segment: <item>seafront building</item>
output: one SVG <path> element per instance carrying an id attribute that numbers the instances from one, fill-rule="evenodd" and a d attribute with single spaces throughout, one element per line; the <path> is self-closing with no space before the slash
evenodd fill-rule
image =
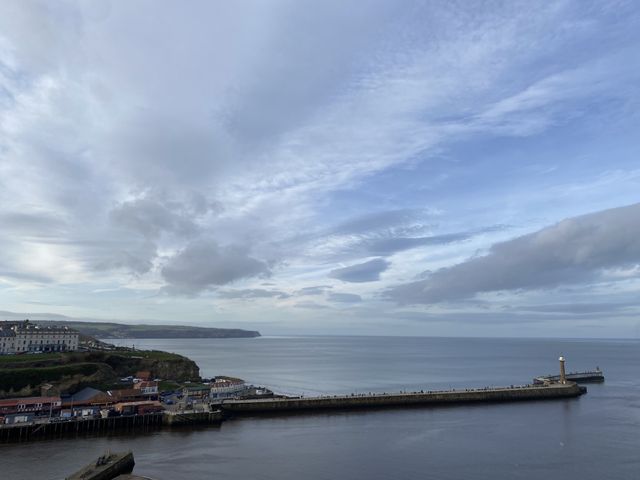
<path id="1" fill-rule="evenodd" d="M 61 407 L 61 398 L 58 396 L 54 397 L 34 397 L 7 399 L 0 400 L 0 424 L 10 424 L 25 423 L 31 421 L 36 417 L 45 415 L 56 416 L 59 414 Z"/>
<path id="2" fill-rule="evenodd" d="M 159 393 L 159 387 L 157 381 L 142 381 L 134 383 L 133 387 L 135 390 L 139 390 L 142 395 L 157 396 Z"/>
<path id="3" fill-rule="evenodd" d="M 230 377 L 218 377 L 210 384 L 209 395 L 209 399 L 216 399 L 233 398 L 244 392 L 248 388 L 243 380 Z"/>
<path id="4" fill-rule="evenodd" d="M 31 352 L 56 352 L 73 351 L 78 350 L 79 338 L 79 332 L 68 327 L 48 326 L 37 325 L 27 320 L 20 322 L 0 322 L 0 354 L 17 354 Z"/>

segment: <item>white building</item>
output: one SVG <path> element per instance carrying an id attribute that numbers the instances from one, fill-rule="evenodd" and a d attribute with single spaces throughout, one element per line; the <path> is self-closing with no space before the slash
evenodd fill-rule
<path id="1" fill-rule="evenodd" d="M 240 379 L 228 377 L 217 377 L 210 385 L 210 399 L 218 399 L 234 397 L 247 389 L 247 387 L 244 381 Z"/>
<path id="2" fill-rule="evenodd" d="M 134 389 L 140 390 L 142 394 L 147 395 L 158 395 L 158 381 L 141 381 L 134 384 Z"/>
<path id="3" fill-rule="evenodd" d="M 31 352 L 50 352 L 73 351 L 78 350 L 79 333 L 75 330 L 66 327 L 36 325 L 28 320 L 21 322 L 0 322 L 0 354 L 13 354 Z"/>

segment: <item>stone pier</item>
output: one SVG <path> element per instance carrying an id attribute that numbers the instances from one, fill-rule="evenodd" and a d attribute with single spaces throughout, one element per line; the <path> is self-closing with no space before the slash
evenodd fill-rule
<path id="1" fill-rule="evenodd" d="M 386 394 L 353 395 L 303 398 L 281 398 L 246 400 L 224 400 L 220 406 L 223 412 L 228 415 L 263 413 L 273 413 L 291 411 L 311 411 L 380 408 L 409 406 L 450 405 L 456 404 L 508 402 L 561 399 L 577 397 L 586 392 L 585 388 L 570 382 L 566 384 L 555 384 L 547 386 L 526 386 L 494 388 Z"/>

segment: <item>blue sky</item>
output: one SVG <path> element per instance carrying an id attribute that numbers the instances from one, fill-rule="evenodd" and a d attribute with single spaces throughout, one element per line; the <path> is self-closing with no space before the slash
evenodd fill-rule
<path id="1" fill-rule="evenodd" d="M 623 337 L 640 336 L 640 311 L 636 303 L 640 282 L 640 172 L 638 132 L 640 91 L 640 9 L 636 2 L 339 2 L 273 1 L 215 2 L 7 1 L 0 5 L 0 270 L 0 318 L 62 318 L 178 323 L 258 329 L 265 334 L 353 334 Z"/>

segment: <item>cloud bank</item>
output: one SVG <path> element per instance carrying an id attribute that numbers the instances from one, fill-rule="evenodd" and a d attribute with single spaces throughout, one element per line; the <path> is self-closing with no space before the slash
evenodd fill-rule
<path id="1" fill-rule="evenodd" d="M 628 206 L 617 208 L 564 220 L 540 231 L 491 246 L 487 254 L 473 258 L 461 263 L 434 271 L 427 279 L 393 287 L 388 293 L 389 297 L 401 303 L 431 304 L 469 298 L 481 293 L 507 290 L 551 288 L 567 284 L 590 283 L 610 269 L 625 268 L 640 264 L 640 203 Z"/>
<path id="2" fill-rule="evenodd" d="M 194 294 L 206 289 L 216 286 L 224 285 L 240 279 L 260 275 L 265 276 L 269 274 L 270 270 L 266 264 L 249 256 L 248 251 L 244 248 L 233 246 L 220 247 L 215 242 L 200 240 L 189 245 L 169 260 L 162 269 L 162 275 L 168 285 L 167 289 L 171 292 L 190 294 Z"/>

